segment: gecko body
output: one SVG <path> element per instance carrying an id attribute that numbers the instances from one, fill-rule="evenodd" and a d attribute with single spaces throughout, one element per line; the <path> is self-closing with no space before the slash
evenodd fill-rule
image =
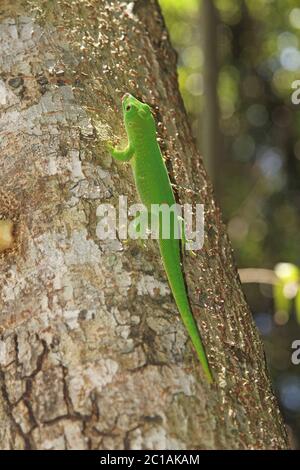
<path id="1" fill-rule="evenodd" d="M 115 159 L 122 161 L 130 161 L 138 194 L 149 215 L 151 211 L 151 206 L 155 204 L 165 204 L 170 207 L 176 203 L 173 191 L 169 177 L 156 136 L 156 128 L 154 119 L 151 112 L 151 108 L 146 104 L 141 102 L 131 95 L 126 93 L 122 100 L 123 117 L 128 139 L 128 145 L 123 151 L 109 145 L 110 152 Z M 208 381 L 212 383 L 212 376 L 196 322 L 193 316 L 188 299 L 181 265 L 180 252 L 180 242 L 175 233 L 175 228 L 179 221 L 174 224 L 174 213 L 170 212 L 170 234 L 168 238 L 162 237 L 162 217 L 159 213 L 159 247 L 164 267 L 175 301 L 183 322 L 188 332 Z"/>

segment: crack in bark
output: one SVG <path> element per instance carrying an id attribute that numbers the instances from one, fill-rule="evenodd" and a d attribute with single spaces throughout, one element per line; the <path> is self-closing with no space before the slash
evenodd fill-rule
<path id="1" fill-rule="evenodd" d="M 24 450 L 29 450 L 34 448 L 33 442 L 28 434 L 23 432 L 20 424 L 14 419 L 13 413 L 14 405 L 10 401 L 8 392 L 6 386 L 5 377 L 4 373 L 0 368 L 0 378 L 1 390 L 4 404 L 6 409 L 7 415 L 11 422 L 12 427 L 19 436 L 23 439 L 24 445 Z"/>

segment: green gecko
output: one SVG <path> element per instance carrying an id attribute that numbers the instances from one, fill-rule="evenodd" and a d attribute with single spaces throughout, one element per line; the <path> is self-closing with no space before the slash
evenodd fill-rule
<path id="1" fill-rule="evenodd" d="M 169 177 L 156 136 L 156 125 L 149 106 L 141 102 L 128 93 L 123 96 L 122 101 L 123 116 L 128 139 L 128 145 L 123 151 L 108 144 L 108 148 L 114 158 L 120 161 L 131 161 L 137 191 L 142 202 L 150 215 L 152 204 L 167 204 L 169 207 L 176 203 Z M 181 265 L 180 252 L 180 240 L 174 236 L 175 229 L 171 230 L 168 239 L 162 236 L 161 215 L 159 215 L 159 235 L 158 239 L 161 256 L 170 286 L 183 322 L 188 332 L 209 383 L 213 380 L 212 375 L 196 322 L 192 314 L 187 294 Z M 170 220 L 173 214 L 170 210 Z M 171 222 L 171 227 L 175 225 Z M 184 240 L 184 233 L 182 239 Z"/>

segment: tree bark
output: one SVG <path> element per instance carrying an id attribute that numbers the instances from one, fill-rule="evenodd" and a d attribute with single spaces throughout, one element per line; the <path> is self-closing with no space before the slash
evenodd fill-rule
<path id="1" fill-rule="evenodd" d="M 284 426 L 271 387 L 261 342 L 242 292 L 229 243 L 200 158 L 195 147 L 177 85 L 176 60 L 156 1 L 114 2 L 102 0 L 81 2 L 46 2 L 42 0 L 1 2 L 0 35 L 1 174 L 0 217 L 14 222 L 14 245 L 1 254 L 0 337 L 1 394 L 0 399 L 0 445 L 2 449 L 247 449 L 282 449 L 288 446 Z M 212 387 L 207 384 L 169 291 L 156 243 L 150 240 L 145 243 L 98 240 L 96 235 L 97 207 L 106 202 L 117 204 L 119 194 L 128 195 L 130 202 L 137 202 L 130 167 L 112 161 L 105 148 L 105 142 L 124 135 L 120 102 L 122 94 L 128 91 L 160 108 L 156 110 L 162 147 L 180 201 L 205 203 L 205 246 L 194 256 L 185 256 L 184 265 L 191 304 L 200 328 L 216 380 Z"/>

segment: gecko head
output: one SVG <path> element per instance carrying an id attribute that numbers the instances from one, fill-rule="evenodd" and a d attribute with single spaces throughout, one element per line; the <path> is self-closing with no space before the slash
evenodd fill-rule
<path id="1" fill-rule="evenodd" d="M 122 105 L 125 122 L 131 128 L 132 123 L 136 123 L 147 120 L 152 117 L 151 109 L 149 105 L 141 102 L 133 96 L 126 92 L 122 99 Z"/>

